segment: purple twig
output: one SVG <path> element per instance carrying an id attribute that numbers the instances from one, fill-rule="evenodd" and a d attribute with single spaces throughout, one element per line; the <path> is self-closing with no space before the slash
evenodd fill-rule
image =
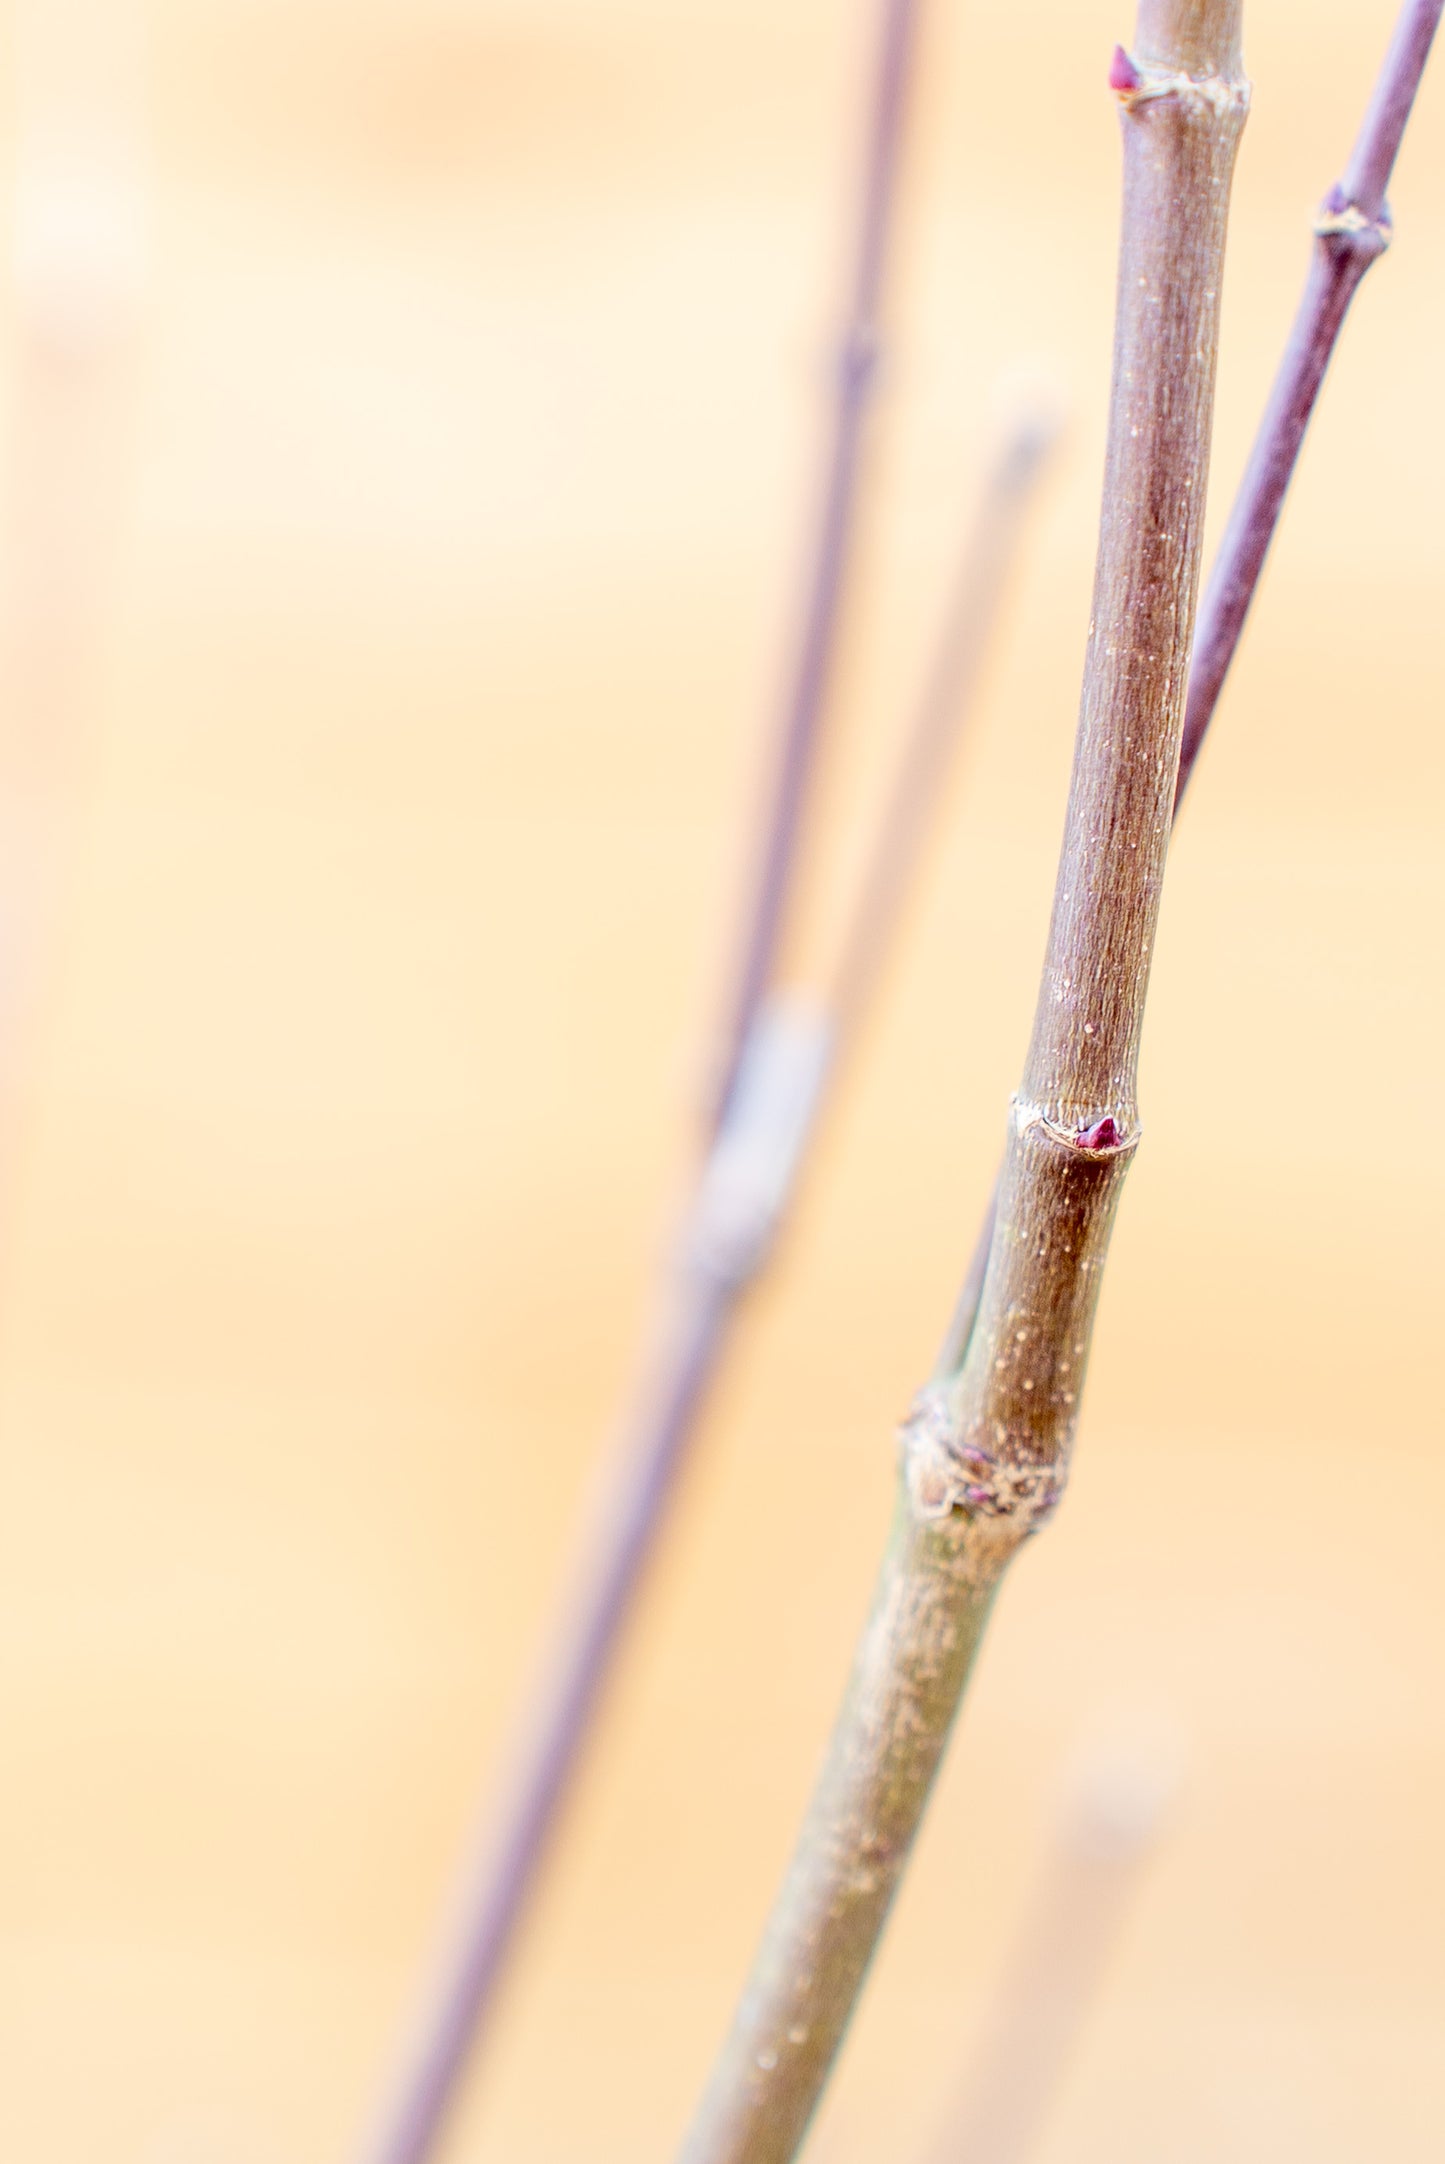
<path id="1" fill-rule="evenodd" d="M 457 1926 L 390 2113 L 367 2154 L 368 2164 L 422 2164 L 437 2134 L 498 1981 L 601 1694 L 678 1469 L 726 1344 L 738 1301 L 765 1261 L 776 1226 L 790 1199 L 838 1045 L 854 1030 L 902 897 L 904 872 L 918 852 L 924 815 L 937 794 L 945 756 L 966 714 L 988 629 L 1016 550 L 1022 509 L 1037 473 L 1047 432 L 1030 423 L 1009 444 L 989 486 L 922 703 L 912 725 L 872 862 L 841 946 L 830 1005 L 812 1014 L 771 1001 L 756 1013 L 723 1126 L 702 1171 L 678 1252 L 672 1325 L 649 1364 L 599 1511 L 570 1582 L 580 1588 L 558 1631 L 527 1735 L 512 1753 L 513 1786 L 456 1905 Z"/>
<path id="2" fill-rule="evenodd" d="M 824 710 L 854 523 L 864 426 L 877 365 L 877 322 L 903 129 L 907 69 L 919 0 L 884 0 L 853 280 L 839 358 L 833 437 L 800 647 L 737 979 L 722 1036 L 711 1153 L 701 1176 L 674 1285 L 675 1325 L 649 1366 L 613 1468 L 601 1522 L 593 1527 L 573 1582 L 581 1589 L 557 1636 L 527 1741 L 514 1754 L 514 1786 L 457 1907 L 458 1924 L 395 2097 L 366 2154 L 371 2164 L 420 2164 L 430 2152 L 490 2004 L 598 1701 L 680 1461 L 722 1350 L 737 1297 L 760 1263 L 787 1190 L 827 1062 L 827 1039 L 819 1030 L 791 1069 L 766 1055 L 779 1041 L 764 1012 L 797 858 L 805 796 Z M 786 1127 L 790 1083 L 794 1132 L 771 1169 L 778 1193 L 760 1198 L 747 1185 L 757 1168 L 757 1134 L 777 1114 L 779 1078 Z M 741 1102 L 764 1066 L 765 1101 Z"/>
<path id="3" fill-rule="evenodd" d="M 990 624 L 995 617 L 1049 433 L 1037 420 L 1020 425 L 997 464 L 974 527 L 923 699 L 910 726 L 870 866 L 843 935 L 827 1001 L 811 1008 L 771 997 L 756 1010 L 721 1125 L 697 1181 L 669 1279 L 670 1325 L 648 1362 L 603 1495 L 567 1583 L 578 1589 L 558 1629 L 526 1733 L 511 1754 L 512 1783 L 470 1875 L 456 1897 L 453 1933 L 391 2105 L 365 2154 L 367 2164 L 424 2164 L 491 2003 L 606 1683 L 626 1620 L 742 1296 L 766 1262 L 777 1226 L 792 1198 L 838 1051 L 854 1034 L 903 898 L 905 871 L 918 857 L 925 817 L 938 797 L 945 759 L 969 711 Z"/>
<path id="4" fill-rule="evenodd" d="M 713 1118 L 720 1125 L 738 1075 L 750 1028 L 772 982 L 797 857 L 799 833 L 834 661 L 854 525 L 865 424 L 879 365 L 878 319 L 905 114 L 908 71 L 915 35 L 918 0 L 885 0 L 862 191 L 856 260 L 845 327 L 840 341 L 832 440 L 811 562 L 800 644 L 778 744 L 777 763 L 726 1027 L 720 1036 Z"/>
<path id="5" fill-rule="evenodd" d="M 593 1715 L 681 1459 L 720 1357 L 738 1296 L 760 1266 L 787 1195 L 828 1064 L 831 1033 L 818 1019 L 779 1054 L 791 1026 L 767 1007 L 835 647 L 855 516 L 865 419 L 877 372 L 878 318 L 904 125 L 907 77 L 919 0 L 883 0 L 861 199 L 855 266 L 839 355 L 833 434 L 799 650 L 737 976 L 720 1039 L 719 1074 L 712 1110 L 712 1138 L 670 1285 L 674 1325 L 646 1370 L 609 1479 L 606 1499 L 572 1582 L 581 1588 L 559 1631 L 527 1739 L 514 1755 L 513 1788 L 458 1904 L 455 1932 L 394 2099 L 365 2152 L 370 2164 L 420 2164 L 430 2152 L 487 2012 Z"/>
<path id="6" fill-rule="evenodd" d="M 533 1698 L 531 1721 L 511 1754 L 512 1785 L 466 1882 L 456 1897 L 454 1938 L 442 1957 L 432 2000 L 424 2008 L 396 2092 L 365 2153 L 369 2164 L 422 2164 L 437 2138 L 500 1976 L 576 1763 L 679 1462 L 716 1364 L 733 1290 L 717 1277 L 698 1271 L 682 1289 L 677 1313 L 630 1423 L 574 1581 L 581 1580 Z"/>
<path id="7" fill-rule="evenodd" d="M 970 701 L 983 666 L 1040 464 L 1054 443 L 1056 427 L 1053 417 L 1042 412 L 1019 420 L 988 480 L 983 507 L 967 552 L 960 564 L 945 629 L 851 909 L 832 974 L 827 1006 L 839 1032 L 872 994 L 887 941 L 894 935 L 906 887 L 915 875 L 922 835 L 937 802 L 957 740 L 960 712 Z"/>
<path id="8" fill-rule="evenodd" d="M 1341 180 L 1328 193 L 1315 222 L 1316 240 L 1305 291 L 1201 605 L 1188 695 L 1176 795 L 1177 812 L 1241 636 L 1309 421 L 1350 302 L 1365 273 L 1389 244 L 1392 229 L 1384 196 L 1445 0 L 1406 0 L 1357 142 Z"/>

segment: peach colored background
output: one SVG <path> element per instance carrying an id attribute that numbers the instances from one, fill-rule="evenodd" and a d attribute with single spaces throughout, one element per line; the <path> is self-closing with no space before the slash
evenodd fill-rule
<path id="1" fill-rule="evenodd" d="M 14 9 L 4 114 L 20 240 L 6 318 L 8 682 L 3 730 L 12 980 L 0 1313 L 0 2155 L 30 2164 L 344 2164 L 374 2097 L 470 1813 L 504 1732 L 629 1362 L 677 1180 L 795 583 L 872 9 L 740 0 L 155 0 L 140 24 L 115 0 Z M 1040 2152 L 1040 2164 L 1424 2164 L 1445 2150 L 1445 1452 L 1439 1406 L 1445 591 L 1445 55 L 1396 178 L 1397 246 L 1361 298 L 1174 861 L 1145 1057 L 1146 1141 L 1126 1199 L 1068 1507 L 1016 1572 L 815 2153 L 829 2164 L 912 2158 L 938 2121 L 1033 1881 L 1070 1754 L 1122 1723 L 1182 1730 L 1188 1775 Z M 973 1233 L 1023 1044 L 1048 902 L 1087 609 L 1113 281 L 1116 140 L 1104 79 L 1117 6 L 929 6 L 865 582 L 850 636 L 821 867 L 794 960 L 807 974 L 936 612 L 1007 369 L 1022 357 L 1063 377 L 1075 418 L 899 966 L 827 1135 L 805 1210 L 718 1401 L 494 2046 L 447 2156 L 537 2164 L 668 2159 L 757 1930 L 830 1716 L 887 1514 L 891 1428 L 932 1350 Z M 1341 162 L 1393 15 L 1387 0 L 1251 1 L 1255 110 L 1241 157 L 1221 388 L 1215 512 L 1227 500 L 1304 271 L 1310 208 Z M 57 111 L 69 224 L 35 210 L 36 130 Z"/>

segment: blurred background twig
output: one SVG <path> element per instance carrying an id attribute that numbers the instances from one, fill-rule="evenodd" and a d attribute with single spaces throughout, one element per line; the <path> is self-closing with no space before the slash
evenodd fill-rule
<path id="1" fill-rule="evenodd" d="M 792 1196 L 831 1067 L 857 1025 L 887 942 L 985 656 L 1053 420 L 1031 412 L 1013 423 L 989 479 L 927 684 L 903 742 L 898 771 L 820 1003 L 782 1002 L 774 988 L 780 945 L 804 839 L 808 773 L 818 751 L 855 514 L 864 414 L 878 359 L 878 313 L 900 148 L 915 0 L 885 0 L 873 91 L 852 300 L 840 352 L 832 451 L 805 613 L 797 679 L 779 738 L 777 777 L 742 939 L 740 983 L 725 1025 L 716 1129 L 660 1287 L 658 1328 L 583 1537 L 544 1674 L 529 1694 L 523 1737 L 513 1749 L 504 1801 L 485 1827 L 477 1863 L 460 1893 L 395 2091 L 366 2147 L 373 2164 L 419 2164 L 437 2141 L 465 2065 L 479 2039 L 591 1723 L 739 1299 L 765 1264 Z"/>
<path id="2" fill-rule="evenodd" d="M 136 514 L 110 596 L 82 793 L 11 1193 L 0 1368 L 0 1709 L 6 1740 L 0 2147 L 39 2164 L 253 2164 L 345 2155 L 553 1588 L 655 1268 L 650 1233 L 686 1174 L 674 1102 L 748 804 L 747 731 L 790 614 L 786 507 L 807 487 L 836 187 L 867 31 L 825 9 L 449 0 L 170 0 L 148 11 L 154 219 L 135 410 Z M 1433 74 L 1399 164 L 1400 257 L 1355 311 L 1172 869 L 1148 1052 L 1150 1129 L 1105 1294 L 1140 1322 L 1100 1332 L 1086 1449 L 1066 1512 L 1006 1606 L 819 2141 L 837 2164 L 922 2145 L 959 2038 L 981 2024 L 1034 1855 L 1058 1743 L 1120 1686 L 1166 1691 L 1199 1741 L 1196 1785 L 1049 2132 L 1081 2164 L 1196 2158 L 1434 2159 L 1438 2146 L 1442 1595 L 1430 1545 L 1445 1497 L 1429 1420 L 1441 1184 L 1428 1161 L 1340 1150 L 1340 1109 L 1438 1063 L 1442 1022 L 1427 985 L 1442 921 L 1438 366 L 1445 133 Z M 1055 356 L 1076 420 L 981 697 L 970 763 L 787 1246 L 787 1303 L 758 1301 L 739 1344 L 508 1991 L 486 2073 L 452 2130 L 456 2155 L 663 2157 L 704 2064 L 811 1771 L 888 1487 L 885 1434 L 970 1225 L 998 1140 L 968 1109 L 1002 1099 L 1041 941 L 1097 512 L 1115 146 L 1107 100 L 1079 100 L 1123 26 L 1110 12 L 1044 0 L 1042 16 L 930 12 L 896 297 L 907 314 L 818 810 L 820 892 L 788 944 L 815 983 L 879 784 L 989 431 L 975 393 L 1021 349 Z M 1240 470 L 1294 302 L 1302 219 L 1388 37 L 1395 0 L 1254 21 L 1257 118 L 1241 164 L 1218 433 L 1220 480 Z M 1202 1165 L 1190 1111 L 1289 1100 L 1290 1127 Z M 949 1001 L 960 924 L 983 928 L 966 1009 Z M 1367 1538 L 1360 1436 L 1389 1536 Z M 796 1526 L 819 1530 L 807 1585 L 792 1561 Z"/>
<path id="3" fill-rule="evenodd" d="M 1008 1952 L 967 2067 L 926 2156 L 926 2164 L 1029 2164 L 1083 2030 L 1098 1997 L 1135 1891 L 1180 1775 L 1176 1749 L 1142 1731 L 1131 1738 L 1097 1744 L 1079 1763 L 1066 1786 L 1018 1935 Z"/>
<path id="4" fill-rule="evenodd" d="M 528 1695 L 526 1733 L 512 1754 L 509 1791 L 485 1832 L 474 1882 L 463 1888 L 397 2096 L 375 2141 L 376 2164 L 410 2164 L 429 2153 L 486 2016 L 543 1860 L 683 1460 L 700 1420 L 741 1298 L 763 1269 L 795 1197 L 833 1070 L 855 1036 L 925 838 L 925 819 L 943 785 L 947 760 L 968 712 L 1050 433 L 1049 424 L 1032 415 L 1011 431 L 989 480 L 918 709 L 903 737 L 898 773 L 882 815 L 865 878 L 838 943 L 826 994 L 815 1002 L 774 995 L 757 1008 L 726 1112 L 683 1219 L 659 1298 L 660 1324 L 581 1541 L 546 1672 Z"/>

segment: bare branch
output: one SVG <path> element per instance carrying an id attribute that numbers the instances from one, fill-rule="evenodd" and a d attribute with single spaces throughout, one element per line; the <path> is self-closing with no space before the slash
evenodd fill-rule
<path id="1" fill-rule="evenodd" d="M 900 1490 L 892 1538 L 832 1745 L 791 1867 L 716 2072 L 684 2151 L 687 2164 L 786 2164 L 796 2153 L 840 2043 L 912 1843 L 998 1582 L 1012 1554 L 1054 1509 L 1066 1475 L 1098 1289 L 1120 1185 L 1138 1139 L 1136 1060 L 1174 793 L 1195 602 L 1209 446 L 1225 223 L 1234 155 L 1248 99 L 1239 56 L 1239 0 L 1142 0 L 1134 54 L 1117 54 L 1112 78 L 1123 111 L 1124 199 L 1114 374 L 1100 544 L 1074 770 L 1049 944 L 1022 1091 L 1014 1106 L 996 1224 L 979 1310 L 962 1368 L 926 1391 L 903 1433 Z"/>
<path id="2" fill-rule="evenodd" d="M 810 564 L 802 630 L 784 723 L 779 733 L 776 768 L 728 1021 L 721 1038 L 713 1120 L 720 1123 L 738 1074 L 748 1034 L 773 978 L 797 856 L 798 843 L 837 644 L 855 521 L 865 424 L 877 378 L 879 357 L 878 321 L 904 126 L 909 65 L 915 40 L 918 0 L 884 0 L 851 294 L 839 349 L 832 441 Z"/>
<path id="3" fill-rule="evenodd" d="M 527 1735 L 513 1754 L 513 1786 L 495 1825 L 489 1824 L 396 2090 L 366 2148 L 369 2164 L 419 2164 L 431 2152 L 493 1995 L 575 1767 L 680 1462 L 722 1351 L 729 1319 L 743 1287 L 759 1267 L 787 1192 L 829 1056 L 829 1031 L 816 1015 L 802 1027 L 778 1022 L 765 1008 L 797 864 L 806 793 L 823 718 L 854 526 L 864 428 L 877 371 L 879 310 L 903 132 L 906 86 L 918 0 L 879 0 L 882 9 L 851 289 L 839 353 L 830 460 L 813 546 L 801 640 L 753 888 L 744 917 L 737 981 L 720 1035 L 719 1072 L 709 1109 L 711 1145 L 662 1298 L 669 1317 L 644 1370 L 579 1566 L 569 1577 L 575 1605 L 561 1623 Z"/>
<path id="4" fill-rule="evenodd" d="M 1317 216 L 1310 272 L 1295 321 L 1199 612 L 1176 795 L 1176 808 L 1194 767 L 1252 603 L 1301 445 L 1351 300 L 1368 268 L 1388 247 L 1392 231 L 1385 193 L 1445 0 L 1406 0 L 1357 142 L 1341 180 L 1328 192 Z"/>
<path id="5" fill-rule="evenodd" d="M 814 1006 L 772 998 L 755 1013 L 723 1123 L 700 1172 L 662 1291 L 665 1312 L 567 1582 L 572 1593 L 542 1675 L 529 1696 L 530 1720 L 510 1757 L 511 1785 L 483 1832 L 472 1872 L 456 1897 L 454 1921 L 394 2097 L 366 2153 L 370 2164 L 420 2164 L 430 2152 L 491 2006 L 600 1702 L 633 1601 L 745 1292 L 767 1263 L 779 1224 L 790 1207 L 837 1059 L 855 1034 L 921 847 L 924 819 L 938 793 L 946 760 L 969 714 L 988 634 L 997 613 L 1050 431 L 1030 417 L 1007 438 L 976 517 L 923 698 L 908 731 L 867 877 L 848 919 L 827 1001 Z"/>
<path id="6" fill-rule="evenodd" d="M 364 2154 L 376 2164 L 419 2164 L 431 2152 L 494 1996 L 576 1763 L 679 1461 L 713 1372 L 730 1295 L 724 1282 L 690 1271 L 676 1290 L 675 1309 L 647 1376 L 645 1399 L 633 1416 L 572 1579 L 573 1604 L 561 1621 L 553 1653 L 529 1694 L 530 1723 L 509 1757 L 511 1784 L 485 1834 L 472 1875 L 457 1896 L 451 1933 L 405 2060 L 402 2079 Z"/>
<path id="7" fill-rule="evenodd" d="M 1077 1775 L 1065 1802 L 1040 1879 L 964 2082 L 930 2155 L 931 2164 L 1028 2164 L 1100 1984 L 1142 1869 L 1151 1851 L 1178 1771 L 1165 1753 L 1136 1745 L 1098 1753 Z"/>
<path id="8" fill-rule="evenodd" d="M 1383 199 L 1445 0 L 1407 0 L 1345 176 L 1327 195 L 1317 220 L 1315 245 L 1306 287 L 1199 610 L 1174 801 L 1176 818 L 1241 638 L 1304 437 L 1352 297 L 1367 269 L 1388 246 L 1393 228 Z M 977 1312 L 997 1206 L 997 1189 L 990 1198 L 970 1265 L 939 1354 L 935 1372 L 945 1375 L 961 1365 Z"/>
<path id="9" fill-rule="evenodd" d="M 860 1012 L 875 987 L 886 947 L 895 934 L 906 888 L 916 876 L 923 832 L 936 804 L 958 739 L 960 715 L 970 706 L 998 618 L 1005 584 L 1013 569 L 1021 527 L 1031 505 L 1040 464 L 1056 440 L 1057 417 L 1042 409 L 1023 415 L 1008 436 L 992 470 L 967 552 L 960 564 L 944 630 L 848 919 L 831 973 L 826 1005 L 839 1033 Z"/>

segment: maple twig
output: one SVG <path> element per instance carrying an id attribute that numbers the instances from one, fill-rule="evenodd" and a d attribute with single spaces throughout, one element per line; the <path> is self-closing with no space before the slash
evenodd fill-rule
<path id="1" fill-rule="evenodd" d="M 904 127 L 907 78 L 919 0 L 882 0 L 851 286 L 838 358 L 830 456 L 812 548 L 799 651 L 782 727 L 762 846 L 745 910 L 737 975 L 719 1035 L 718 1072 L 709 1107 L 710 1150 L 663 1300 L 671 1318 L 644 1374 L 608 1477 L 599 1517 L 571 1579 L 574 1603 L 562 1623 L 527 1736 L 514 1753 L 512 1788 L 457 1904 L 452 1931 L 399 2081 L 364 2151 L 369 2164 L 419 2164 L 431 2152 L 487 2013 L 586 1734 L 680 1461 L 720 1354 L 728 1316 L 768 1242 L 772 1222 L 737 1223 L 758 1201 L 734 1176 L 740 1164 L 756 1185 L 759 1133 L 772 1121 L 764 1152 L 774 1178 L 827 1066 L 827 1035 L 815 1017 L 806 1028 L 779 1025 L 765 1010 L 797 868 L 807 789 L 818 748 L 854 530 L 865 425 L 877 376 L 878 322 Z"/>
<path id="2" fill-rule="evenodd" d="M 1239 645 L 1289 485 L 1350 301 L 1371 264 L 1386 250 L 1394 231 L 1384 197 L 1440 18 L 1445 0 L 1406 0 L 1349 164 L 1321 205 L 1306 287 L 1199 608 L 1173 810 L 1178 815 Z M 938 1356 L 937 1371 L 944 1374 L 961 1363 L 976 1314 L 994 1223 L 996 1189 L 987 1206 L 969 1269 Z"/>
<path id="3" fill-rule="evenodd" d="M 923 1811 L 997 1586 L 1012 1555 L 1055 1507 L 1066 1475 L 1096 1302 L 1118 1194 L 1138 1140 L 1137 1057 L 1177 772 L 1207 477 L 1224 241 L 1231 172 L 1248 98 L 1239 55 L 1239 0 L 1141 0 L 1134 54 L 1117 53 L 1111 77 L 1123 113 L 1124 195 L 1112 398 L 1098 561 L 1074 768 L 1048 948 L 1022 1088 L 1014 1103 L 996 1223 L 976 1319 L 961 1367 L 934 1380 L 903 1430 L 895 1524 L 825 1767 L 723 2052 L 683 2152 L 687 2164 L 786 2164 L 796 2153 L 840 2045 Z"/>

